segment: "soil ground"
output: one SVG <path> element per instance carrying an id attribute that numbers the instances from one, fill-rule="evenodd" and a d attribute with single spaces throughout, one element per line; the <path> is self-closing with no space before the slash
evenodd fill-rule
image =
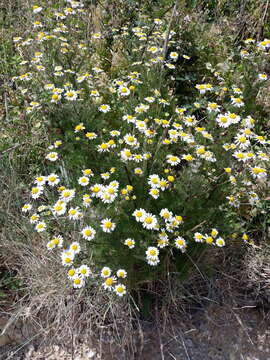
<path id="1" fill-rule="evenodd" d="M 203 309 L 193 310 L 191 314 L 186 313 L 183 319 L 172 318 L 168 324 L 161 324 L 157 327 L 153 322 L 142 322 L 144 337 L 142 353 L 133 358 L 140 360 L 165 360 L 169 359 L 184 360 L 270 360 L 270 333 L 269 320 L 263 312 L 255 306 L 245 306 L 238 308 L 233 308 L 225 304 L 221 305 L 212 303 Z M 33 344 L 26 344 L 27 340 L 18 327 L 13 327 L 8 333 L 4 341 L 3 336 L 0 356 L 0 360 L 71 360 L 72 356 L 69 350 L 59 346 L 49 346 Z M 123 351 L 115 350 L 113 344 L 104 343 L 102 347 L 102 354 L 96 349 L 85 342 L 75 348 L 74 355 L 74 360 L 100 359 L 105 360 L 119 359 L 127 360 L 131 359 Z"/>

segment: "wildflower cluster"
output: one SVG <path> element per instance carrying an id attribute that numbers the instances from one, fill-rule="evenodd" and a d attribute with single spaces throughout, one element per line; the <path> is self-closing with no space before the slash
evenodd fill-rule
<path id="1" fill-rule="evenodd" d="M 122 43 L 127 55 L 131 51 L 127 48 L 131 42 L 133 47 L 130 65 L 115 74 L 100 67 L 103 61 L 100 49 L 105 40 L 105 34 L 93 32 L 89 41 L 84 41 L 84 27 L 80 32 L 74 24 L 76 18 L 83 24 L 84 9 L 82 1 L 68 1 L 68 5 L 52 13 L 43 5 L 33 7 L 34 20 L 32 37 L 14 39 L 18 51 L 22 54 L 28 45 L 34 56 L 21 62 L 23 72 L 16 77 L 20 90 L 30 101 L 25 107 L 26 115 L 38 111 L 45 113 L 46 107 L 51 107 L 56 115 L 66 111 L 71 113 L 72 135 L 69 140 L 80 145 L 80 150 L 85 156 L 85 164 L 68 177 L 63 172 L 63 163 L 69 163 L 65 140 L 55 140 L 46 153 L 45 160 L 50 173 L 37 175 L 28 196 L 31 201 L 23 206 L 23 213 L 30 213 L 30 222 L 45 241 L 48 250 L 58 251 L 63 266 L 68 268 L 67 275 L 76 289 L 84 286 L 88 277 L 99 278 L 101 286 L 121 296 L 126 293 L 127 282 L 136 286 L 136 270 L 156 266 L 162 273 L 162 258 L 168 256 L 173 264 L 176 257 L 184 257 L 189 248 L 211 246 L 224 247 L 234 231 L 234 223 L 243 232 L 248 231 L 248 221 L 244 221 L 243 206 L 249 210 L 260 209 L 265 196 L 269 166 L 269 139 L 262 133 L 257 120 L 247 113 L 241 84 L 237 82 L 230 87 L 225 86 L 226 81 L 219 72 L 213 71 L 212 77 L 205 82 L 194 84 L 194 102 L 187 104 L 175 95 L 167 75 L 178 71 L 178 61 L 187 62 L 192 59 L 182 51 L 173 30 L 166 32 L 168 19 L 141 18 L 145 25 L 113 29 L 113 41 Z M 268 52 L 268 39 L 256 45 L 260 52 Z M 85 108 L 89 109 L 89 118 L 82 121 L 80 113 Z M 50 32 L 45 24 L 49 16 L 52 27 Z M 258 74 L 258 82 L 269 80 Z M 155 31 L 150 33 L 152 20 L 155 24 Z M 60 50 L 62 62 L 55 54 Z"/>

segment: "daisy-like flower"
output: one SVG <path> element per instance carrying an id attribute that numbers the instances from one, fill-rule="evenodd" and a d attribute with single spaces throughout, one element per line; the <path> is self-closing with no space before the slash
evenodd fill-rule
<path id="1" fill-rule="evenodd" d="M 102 38 L 102 34 L 98 32 L 96 34 L 95 32 L 92 36 L 93 39 L 101 39 Z"/>
<path id="2" fill-rule="evenodd" d="M 239 200 L 234 196 L 232 195 L 230 195 L 225 198 L 228 199 L 230 205 L 236 208 L 239 208 L 240 204 Z"/>
<path id="3" fill-rule="evenodd" d="M 88 207 L 91 205 L 92 201 L 92 200 L 89 194 L 84 194 L 83 197 L 83 206 Z"/>
<path id="4" fill-rule="evenodd" d="M 98 152 L 108 152 L 110 151 L 110 147 L 108 143 L 104 143 L 100 144 L 97 146 Z"/>
<path id="5" fill-rule="evenodd" d="M 170 58 L 175 61 L 177 60 L 179 55 L 178 54 L 177 52 L 171 52 L 169 55 Z"/>
<path id="6" fill-rule="evenodd" d="M 84 239 L 88 240 L 88 241 L 92 240 L 95 236 L 96 232 L 95 229 L 90 226 L 88 226 L 84 228 L 81 232 L 82 235 Z"/>
<path id="7" fill-rule="evenodd" d="M 239 107 L 243 107 L 244 105 L 244 103 L 242 99 L 238 97 L 237 98 L 235 97 L 231 97 L 231 101 L 234 106 Z"/>
<path id="8" fill-rule="evenodd" d="M 175 166 L 179 164 L 181 160 L 180 159 L 179 157 L 172 155 L 167 155 L 167 161 L 170 165 Z"/>
<path id="9" fill-rule="evenodd" d="M 84 177 L 80 177 L 78 180 L 78 183 L 82 186 L 87 186 L 89 183 L 89 178 L 86 176 L 82 176 Z"/>
<path id="10" fill-rule="evenodd" d="M 46 159 L 53 162 L 57 160 L 58 158 L 58 153 L 54 152 L 50 152 L 50 153 L 46 155 Z"/>
<path id="11" fill-rule="evenodd" d="M 107 277 L 105 281 L 104 281 L 102 285 L 104 289 L 109 290 L 109 291 L 113 290 L 113 287 L 116 282 L 116 278 L 114 277 Z"/>
<path id="12" fill-rule="evenodd" d="M 125 135 L 124 138 L 125 143 L 131 146 L 135 146 L 137 145 L 137 141 L 136 137 L 128 133 L 128 134 Z"/>
<path id="13" fill-rule="evenodd" d="M 166 221 L 171 221 L 171 220 L 173 216 L 172 212 L 170 211 L 166 208 L 162 209 L 160 212 L 160 216 Z"/>
<path id="14" fill-rule="evenodd" d="M 51 251 L 52 250 L 57 246 L 55 245 L 54 244 L 52 241 L 49 241 L 46 245 L 47 250 Z"/>
<path id="15" fill-rule="evenodd" d="M 42 11 L 43 8 L 41 6 L 37 5 L 33 5 L 32 8 L 34 14 L 36 14 Z"/>
<path id="16" fill-rule="evenodd" d="M 34 182 L 39 186 L 43 186 L 46 182 L 47 178 L 44 176 L 40 176 L 36 177 Z"/>
<path id="17" fill-rule="evenodd" d="M 93 97 L 99 97 L 100 95 L 98 91 L 99 90 L 91 90 L 90 92 L 90 96 Z"/>
<path id="18" fill-rule="evenodd" d="M 219 114 L 216 119 L 217 122 L 220 127 L 226 128 L 230 126 L 232 122 L 231 121 L 228 116 L 223 114 Z"/>
<path id="19" fill-rule="evenodd" d="M 74 133 L 77 133 L 85 129 L 85 127 L 83 123 L 80 123 L 76 125 L 74 131 Z"/>
<path id="20" fill-rule="evenodd" d="M 241 149 L 245 149 L 250 145 L 250 141 L 248 139 L 245 135 L 240 133 L 241 134 L 236 135 L 235 140 L 235 144 L 241 148 Z"/>
<path id="21" fill-rule="evenodd" d="M 137 130 L 138 129 L 141 133 L 145 133 L 147 130 L 147 125 L 145 121 L 141 120 L 136 120 L 135 125 Z"/>
<path id="22" fill-rule="evenodd" d="M 258 74 L 258 76 L 259 80 L 260 80 L 264 81 L 268 79 L 268 76 L 265 74 Z"/>
<path id="23" fill-rule="evenodd" d="M 63 243 L 63 237 L 60 235 L 56 235 L 58 236 L 54 236 L 51 240 L 51 241 L 54 245 L 59 247 L 60 248 L 62 247 Z"/>
<path id="24" fill-rule="evenodd" d="M 197 121 L 195 117 L 196 116 L 185 116 L 184 119 L 184 124 L 188 126 L 191 126 L 196 125 Z"/>
<path id="25" fill-rule="evenodd" d="M 130 89 L 127 87 L 122 85 L 122 86 L 119 87 L 118 91 L 119 95 L 124 96 L 128 96 L 130 93 Z"/>
<path id="26" fill-rule="evenodd" d="M 194 159 L 194 157 L 190 154 L 184 154 L 186 155 L 182 155 L 182 159 L 188 161 L 193 161 Z"/>
<path id="27" fill-rule="evenodd" d="M 143 174 L 143 170 L 140 168 L 135 168 L 134 171 L 135 174 L 138 175 L 142 175 Z"/>
<path id="28" fill-rule="evenodd" d="M 175 69 L 175 65 L 170 63 L 167 63 L 164 65 L 170 69 Z"/>
<path id="29" fill-rule="evenodd" d="M 257 142 L 263 145 L 267 143 L 266 138 L 265 140 L 264 136 L 259 135 L 255 135 L 254 138 Z"/>
<path id="30" fill-rule="evenodd" d="M 85 277 L 89 277 L 91 273 L 90 268 L 86 265 L 81 265 L 77 270 L 77 272 L 80 276 Z"/>
<path id="31" fill-rule="evenodd" d="M 73 254 L 78 254 L 80 252 L 81 248 L 79 243 L 77 242 L 72 242 L 70 245 L 70 250 L 71 250 L 75 253 Z"/>
<path id="32" fill-rule="evenodd" d="M 164 237 L 159 237 L 157 241 L 157 245 L 159 248 L 163 248 L 169 245 L 169 240 L 168 236 Z"/>
<path id="33" fill-rule="evenodd" d="M 163 191 L 168 187 L 168 182 L 163 178 L 161 178 L 159 184 L 160 189 Z"/>
<path id="34" fill-rule="evenodd" d="M 221 247 L 225 246 L 225 242 L 223 238 L 219 237 L 216 241 L 216 246 Z"/>
<path id="35" fill-rule="evenodd" d="M 127 274 L 127 272 L 123 269 L 119 269 L 116 274 L 118 278 L 126 278 Z"/>
<path id="36" fill-rule="evenodd" d="M 32 214 L 30 217 L 30 223 L 33 224 L 38 222 L 40 216 L 39 215 L 35 213 L 36 214 Z"/>
<path id="37" fill-rule="evenodd" d="M 267 177 L 267 173 L 265 168 L 259 167 L 252 167 L 251 169 L 250 167 L 250 172 L 252 176 L 256 179 L 256 178 L 261 179 L 265 178 Z"/>
<path id="38" fill-rule="evenodd" d="M 126 123 L 135 123 L 136 119 L 136 117 L 132 115 L 125 115 L 121 118 L 126 121 L 128 122 Z"/>
<path id="39" fill-rule="evenodd" d="M 179 236 L 175 239 L 175 247 L 183 251 L 185 251 L 185 250 L 187 246 L 186 241 L 183 237 Z"/>
<path id="40" fill-rule="evenodd" d="M 103 267 L 101 271 L 101 276 L 102 278 L 106 278 L 110 277 L 112 272 L 110 268 L 108 267 Z"/>
<path id="41" fill-rule="evenodd" d="M 121 297 L 126 294 L 126 286 L 122 284 L 117 284 L 114 288 L 114 290 L 117 295 Z"/>
<path id="42" fill-rule="evenodd" d="M 140 104 L 139 105 L 135 107 L 135 112 L 139 114 L 146 112 L 149 110 L 149 105 L 147 105 L 142 103 Z"/>
<path id="43" fill-rule="evenodd" d="M 215 238 L 218 234 L 219 233 L 217 229 L 215 228 L 214 227 L 211 231 L 211 236 Z"/>
<path id="44" fill-rule="evenodd" d="M 152 47 L 148 48 L 148 52 L 152 53 L 153 54 L 157 53 L 159 50 L 159 48 L 155 46 L 150 46 Z"/>
<path id="45" fill-rule="evenodd" d="M 98 110 L 104 113 L 106 113 L 110 111 L 111 109 L 111 107 L 110 106 L 106 104 L 101 104 L 103 105 L 100 105 L 98 109 L 100 109 Z"/>
<path id="46" fill-rule="evenodd" d="M 93 171 L 90 169 L 86 169 L 82 170 L 82 171 L 85 176 L 88 176 L 93 177 L 94 175 Z"/>
<path id="47" fill-rule="evenodd" d="M 53 186 L 57 185 L 60 181 L 59 176 L 53 173 L 47 176 L 47 181 L 49 186 Z"/>
<path id="48" fill-rule="evenodd" d="M 35 227 L 35 229 L 37 232 L 41 232 L 45 231 L 47 226 L 45 222 L 41 221 L 43 222 L 38 222 Z"/>
<path id="49" fill-rule="evenodd" d="M 257 154 L 258 159 L 265 161 L 269 161 L 269 156 L 265 153 L 261 151 L 260 150 Z"/>
<path id="50" fill-rule="evenodd" d="M 31 210 L 32 209 L 32 205 L 30 204 L 24 204 L 22 208 L 22 212 L 27 212 Z"/>
<path id="51" fill-rule="evenodd" d="M 91 192 L 92 192 L 91 196 L 94 197 L 99 197 L 100 194 L 103 190 L 103 186 L 100 184 L 94 184 L 94 185 L 90 187 Z"/>
<path id="52" fill-rule="evenodd" d="M 73 189 L 65 189 L 61 192 L 60 199 L 65 202 L 66 202 L 66 203 L 71 201 L 75 196 L 75 190 Z"/>
<path id="53" fill-rule="evenodd" d="M 76 269 L 74 268 L 72 268 L 68 270 L 67 275 L 70 280 L 72 280 L 77 274 Z"/>
<path id="54" fill-rule="evenodd" d="M 195 86 L 198 91 L 199 89 L 200 94 L 205 94 L 206 92 L 206 85 L 204 84 L 196 84 L 196 86 Z"/>
<path id="55" fill-rule="evenodd" d="M 121 132 L 120 134 L 120 131 L 116 130 L 112 130 L 111 132 L 110 130 L 110 134 L 112 137 L 116 137 L 120 136 Z"/>
<path id="56" fill-rule="evenodd" d="M 246 153 L 240 152 L 242 151 L 238 151 L 233 153 L 233 157 L 235 157 L 238 161 L 242 161 L 244 162 L 248 160 Z"/>
<path id="57" fill-rule="evenodd" d="M 101 225 L 100 225 L 103 231 L 107 233 L 109 233 L 113 231 L 114 231 L 115 227 L 116 227 L 115 223 L 114 223 L 110 220 L 112 219 L 106 218 L 101 221 Z"/>
<path id="58" fill-rule="evenodd" d="M 207 110 L 210 112 L 219 112 L 220 110 L 220 106 L 216 103 L 208 103 Z"/>
<path id="59" fill-rule="evenodd" d="M 77 275 L 74 276 L 72 280 L 73 287 L 76 288 L 81 288 L 85 285 L 85 281 L 83 277 L 77 274 Z"/>
<path id="60" fill-rule="evenodd" d="M 144 158 L 143 155 L 139 154 L 135 154 L 132 156 L 132 160 L 133 160 L 137 163 L 141 162 L 141 160 L 142 162 Z"/>
<path id="61" fill-rule="evenodd" d="M 153 103 L 155 101 L 155 97 L 150 96 L 143 99 L 149 103 Z"/>
<path id="62" fill-rule="evenodd" d="M 137 222 L 143 222 L 146 215 L 146 213 L 144 209 L 140 208 L 140 209 L 134 211 L 132 215 L 135 216 Z"/>
<path id="63" fill-rule="evenodd" d="M 57 148 L 62 145 L 62 141 L 60 140 L 56 140 L 54 143 L 54 147 Z"/>
<path id="64" fill-rule="evenodd" d="M 152 188 L 149 190 L 149 194 L 155 199 L 157 199 L 159 197 L 160 193 L 159 189 L 157 188 Z"/>
<path id="65" fill-rule="evenodd" d="M 207 234 L 204 236 L 204 238 L 205 242 L 210 245 L 214 243 L 214 241 L 213 236 L 211 236 Z"/>
<path id="66" fill-rule="evenodd" d="M 44 188 L 41 186 L 35 186 L 37 187 L 33 187 L 31 190 L 31 195 L 33 199 L 36 199 L 40 197 L 41 194 L 42 196 Z"/>
<path id="67" fill-rule="evenodd" d="M 64 94 L 65 98 L 69 101 L 75 101 L 77 99 L 78 95 L 77 91 L 71 90 L 68 91 Z"/>
<path id="68" fill-rule="evenodd" d="M 58 103 L 61 99 L 62 98 L 61 94 L 55 93 L 51 96 L 51 102 L 54 103 Z"/>
<path id="69" fill-rule="evenodd" d="M 143 227 L 149 230 L 151 230 L 157 228 L 158 222 L 155 216 L 149 213 L 146 213 L 142 223 Z"/>
<path id="70" fill-rule="evenodd" d="M 55 87 L 53 83 L 49 83 L 45 85 L 44 88 L 46 90 L 53 90 Z"/>
<path id="71" fill-rule="evenodd" d="M 228 116 L 232 124 L 236 124 L 240 122 L 241 119 L 240 116 L 234 113 L 232 113 L 228 112 L 227 114 L 226 112 L 226 116 Z"/>
<path id="72" fill-rule="evenodd" d="M 73 263 L 75 255 L 73 251 L 71 250 L 65 250 L 61 253 L 61 257 L 63 266 L 71 266 Z"/>
<path id="73" fill-rule="evenodd" d="M 150 175 L 148 179 L 148 184 L 153 188 L 159 188 L 160 186 L 160 180 L 159 175 L 155 174 L 151 175 Z"/>
<path id="74" fill-rule="evenodd" d="M 69 218 L 71 220 L 77 220 L 81 218 L 82 218 L 82 214 L 79 209 L 79 207 L 75 207 L 77 208 L 70 208 L 68 212 Z"/>
<path id="75" fill-rule="evenodd" d="M 204 237 L 201 233 L 197 232 L 194 234 L 194 240 L 197 242 L 203 242 L 204 241 Z"/>
<path id="76" fill-rule="evenodd" d="M 52 210 L 53 215 L 57 215 L 60 216 L 64 214 L 65 214 L 66 210 L 66 203 L 61 200 L 59 200 L 53 205 Z"/>
<path id="77" fill-rule="evenodd" d="M 130 238 L 129 238 L 125 240 L 124 243 L 124 244 L 130 248 L 131 249 L 135 247 L 135 240 Z"/>
<path id="78" fill-rule="evenodd" d="M 97 134 L 93 132 L 87 132 L 85 135 L 88 139 L 93 140 L 97 138 Z"/>

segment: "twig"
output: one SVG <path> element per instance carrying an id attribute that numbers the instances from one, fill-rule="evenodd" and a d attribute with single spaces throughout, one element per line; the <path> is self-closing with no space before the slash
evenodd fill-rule
<path id="1" fill-rule="evenodd" d="M 11 147 L 0 152 L 0 156 L 5 153 L 11 151 L 15 149 L 21 145 L 24 145 L 22 144 L 18 143 L 16 144 Z"/>
<path id="2" fill-rule="evenodd" d="M 4 100 L 5 106 L 6 120 L 8 123 L 9 119 L 8 110 L 8 106 L 7 95 L 5 91 L 4 93 Z"/>
<path id="3" fill-rule="evenodd" d="M 160 329 L 159 324 L 158 313 L 157 304 L 157 300 L 156 302 L 155 309 L 156 323 L 158 335 L 160 351 L 161 356 L 161 360 L 165 360 L 163 349 L 164 346 L 163 345 L 161 337 Z"/>
<path id="4" fill-rule="evenodd" d="M 75 356 L 74 351 L 74 308 L 75 302 L 74 300 L 75 296 L 74 298 L 74 293 L 73 291 L 72 298 L 72 306 L 71 310 L 72 312 L 72 316 L 71 333 L 71 360 L 74 360 L 74 354 Z"/>
<path id="5" fill-rule="evenodd" d="M 163 50 L 163 58 L 165 59 L 166 54 L 168 46 L 169 38 L 172 22 L 176 12 L 177 7 L 177 3 L 176 1 L 173 9 L 173 10 L 168 27 L 165 40 Z"/>

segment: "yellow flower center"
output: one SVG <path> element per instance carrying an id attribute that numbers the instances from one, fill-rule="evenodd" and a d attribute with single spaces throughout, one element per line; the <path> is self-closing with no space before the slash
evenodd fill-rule
<path id="1" fill-rule="evenodd" d="M 84 233 L 85 233 L 86 236 L 91 236 L 92 235 L 92 231 L 90 229 L 86 229 Z"/>
<path id="2" fill-rule="evenodd" d="M 153 221 L 154 220 L 150 217 L 146 217 L 145 221 L 147 224 L 151 224 Z"/>
<path id="3" fill-rule="evenodd" d="M 107 286 L 111 286 L 113 283 L 113 278 L 107 278 L 105 282 Z"/>
<path id="4" fill-rule="evenodd" d="M 68 272 L 69 277 L 70 276 L 74 276 L 75 274 L 75 269 L 70 269 Z"/>

